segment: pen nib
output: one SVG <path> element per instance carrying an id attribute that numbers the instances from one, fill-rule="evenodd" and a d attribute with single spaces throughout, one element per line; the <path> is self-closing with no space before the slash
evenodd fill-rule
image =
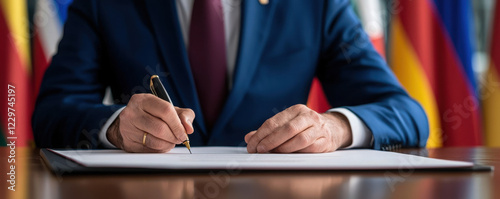
<path id="1" fill-rule="evenodd" d="M 191 155 L 192 153 L 190 149 L 191 148 L 190 145 L 189 140 L 184 141 L 183 143 L 187 148 L 189 151 Z"/>

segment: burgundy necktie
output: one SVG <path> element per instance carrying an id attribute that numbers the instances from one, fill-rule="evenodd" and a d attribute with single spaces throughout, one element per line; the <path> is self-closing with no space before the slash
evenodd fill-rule
<path id="1" fill-rule="evenodd" d="M 222 109 L 228 92 L 226 72 L 226 49 L 225 42 L 223 10 L 221 0 L 195 0 L 193 7 L 192 15 L 189 34 L 189 40 L 188 53 L 192 71 L 203 114 L 208 128 L 210 131 Z"/>

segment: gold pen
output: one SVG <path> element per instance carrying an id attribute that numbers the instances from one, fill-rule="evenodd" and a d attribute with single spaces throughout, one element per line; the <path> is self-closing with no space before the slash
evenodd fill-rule
<path id="1" fill-rule="evenodd" d="M 172 104 L 173 106 L 173 104 L 167 92 L 162 83 L 157 75 L 152 75 L 150 81 L 150 88 L 152 93 L 156 96 Z M 181 144 L 184 144 L 188 149 L 190 153 L 191 154 L 192 154 L 190 148 L 190 143 L 188 135 L 186 133 L 186 140 Z"/>

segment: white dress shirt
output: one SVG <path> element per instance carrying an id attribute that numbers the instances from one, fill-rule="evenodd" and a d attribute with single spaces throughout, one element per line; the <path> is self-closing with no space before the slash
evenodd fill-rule
<path id="1" fill-rule="evenodd" d="M 241 26 L 241 6 L 242 0 L 222 0 L 225 32 L 227 68 L 230 85 L 229 88 L 232 87 L 231 82 L 232 82 L 238 49 Z M 352 112 L 345 108 L 335 108 L 328 111 L 329 112 L 337 112 L 344 115 L 348 119 L 352 134 L 352 144 L 345 148 L 363 148 L 370 147 L 373 137 L 371 132 L 361 120 Z M 189 30 L 193 5 L 195 0 L 176 0 L 176 5 L 179 22 L 184 42 L 186 47 L 188 46 Z M 121 112 L 123 108 L 115 112 L 107 121 L 101 130 L 99 135 L 99 139 L 106 147 L 113 148 L 115 147 L 107 140 L 106 134 L 107 130 L 111 124 Z"/>

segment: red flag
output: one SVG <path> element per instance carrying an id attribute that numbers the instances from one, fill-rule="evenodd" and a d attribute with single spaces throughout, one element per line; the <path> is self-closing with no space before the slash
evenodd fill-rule
<path id="1" fill-rule="evenodd" d="M 15 143 L 16 147 L 28 146 L 28 140 L 32 140 L 31 123 L 31 114 L 33 106 L 33 98 L 31 94 L 31 82 L 30 78 L 31 74 L 30 60 L 28 23 L 26 1 L 0 1 L 0 97 L 0 120 L 7 143 Z"/>

